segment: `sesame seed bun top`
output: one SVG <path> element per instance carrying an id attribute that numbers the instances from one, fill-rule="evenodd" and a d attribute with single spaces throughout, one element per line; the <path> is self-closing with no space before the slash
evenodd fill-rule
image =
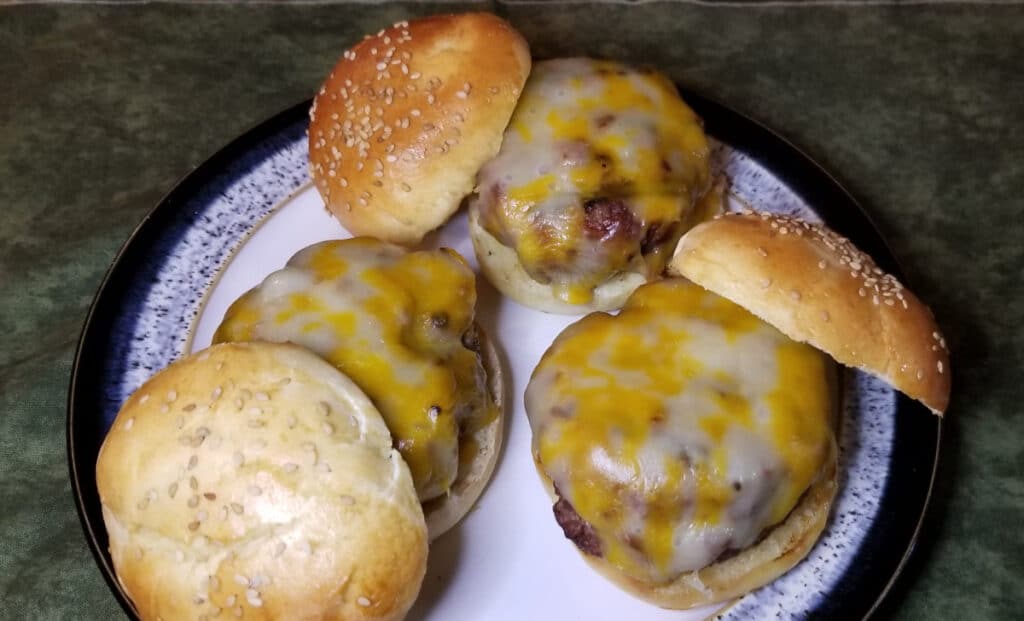
<path id="1" fill-rule="evenodd" d="M 347 50 L 319 91 L 310 110 L 309 151 L 312 177 L 328 209 L 355 235 L 371 235 L 394 243 L 415 244 L 428 232 L 443 224 L 458 208 L 462 198 L 473 190 L 477 170 L 498 152 L 501 139 L 531 67 L 528 45 L 519 33 L 501 19 L 485 12 L 431 17 L 393 24 Z"/>
<path id="2" fill-rule="evenodd" d="M 391 436 L 380 414 L 352 381 L 311 352 L 290 344 L 219 344 L 173 364 L 150 379 L 126 401 L 106 437 L 97 461 L 97 483 L 114 566 L 119 580 L 142 620 L 201 618 L 395 620 L 403 618 L 418 594 L 427 563 L 427 527 L 407 466 L 392 446 Z"/>
<path id="3" fill-rule="evenodd" d="M 950 389 L 949 353 L 930 309 L 891 275 L 883 272 L 871 258 L 846 239 L 824 226 L 786 216 L 764 213 L 727 214 L 695 227 L 683 236 L 669 265 L 669 273 L 681 275 L 711 291 L 747 308 L 794 340 L 806 342 L 828 353 L 839 362 L 874 374 L 925 405 L 936 414 L 942 415 L 948 406 Z"/>

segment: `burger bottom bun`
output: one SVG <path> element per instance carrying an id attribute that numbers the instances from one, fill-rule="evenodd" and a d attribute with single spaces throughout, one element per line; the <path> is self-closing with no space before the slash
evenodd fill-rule
<path id="1" fill-rule="evenodd" d="M 588 304 L 570 304 L 558 298 L 552 287 L 536 281 L 525 271 L 515 251 L 501 243 L 481 226 L 476 210 L 470 208 L 468 218 L 470 235 L 478 261 L 485 276 L 501 293 L 522 305 L 549 313 L 566 314 L 583 314 L 595 311 L 611 311 L 621 307 L 634 290 L 649 280 L 640 272 L 621 272 L 593 289 L 593 299 Z"/>
<path id="2" fill-rule="evenodd" d="M 500 357 L 493 343 L 480 327 L 476 325 L 482 360 L 487 379 L 487 387 L 494 401 L 498 414 L 492 422 L 476 432 L 467 447 L 476 451 L 470 461 L 462 461 L 457 478 L 447 495 L 425 502 L 423 506 L 430 541 L 435 540 L 456 525 L 470 511 L 485 489 L 493 474 L 503 442 L 505 415 L 505 381 Z M 463 442 L 460 450 L 468 445 Z"/>
<path id="3" fill-rule="evenodd" d="M 290 345 L 263 343 L 219 344 L 172 364 L 145 383 L 122 407 L 101 449 L 97 465 L 97 481 L 112 558 L 119 582 L 142 620 L 241 618 L 249 619 L 402 620 L 418 594 L 426 569 L 427 529 L 408 468 L 391 445 L 391 437 L 379 412 L 352 381 L 309 351 Z"/>
<path id="4" fill-rule="evenodd" d="M 833 440 L 821 474 L 803 495 L 800 501 L 783 521 L 770 529 L 760 541 L 728 558 L 717 561 L 701 569 L 684 573 L 671 582 L 660 584 L 649 584 L 624 575 L 604 559 L 580 552 L 589 565 L 609 580 L 636 597 L 663 608 L 680 610 L 724 602 L 741 596 L 773 581 L 791 569 L 806 557 L 826 526 L 829 513 L 837 491 L 837 448 Z M 553 486 L 538 463 L 537 467 L 549 493 L 554 498 Z"/>

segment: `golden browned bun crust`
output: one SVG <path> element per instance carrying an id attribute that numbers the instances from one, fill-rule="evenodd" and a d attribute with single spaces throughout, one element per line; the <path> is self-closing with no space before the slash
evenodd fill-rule
<path id="1" fill-rule="evenodd" d="M 834 440 L 820 476 L 811 486 L 783 522 L 770 529 L 760 541 L 726 559 L 717 561 L 701 569 L 684 573 L 673 581 L 663 584 L 650 584 L 624 575 L 604 559 L 580 552 L 590 566 L 621 588 L 639 598 L 664 608 L 682 610 L 734 599 L 773 581 L 788 571 L 805 558 L 824 530 L 838 488 L 837 477 L 837 451 Z M 555 498 L 551 482 L 535 460 L 535 465 L 550 495 Z"/>
<path id="2" fill-rule="evenodd" d="M 97 480 L 112 557 L 119 581 L 143 620 L 196 618 L 394 620 L 403 618 L 418 593 L 425 572 L 427 552 L 427 529 L 408 468 L 392 446 L 390 433 L 368 398 L 344 375 L 308 351 L 288 344 L 220 344 L 175 363 L 146 382 L 122 407 L 98 455 Z"/>
<path id="3" fill-rule="evenodd" d="M 942 416 L 949 402 L 950 386 L 949 354 L 931 311 L 891 275 L 883 273 L 868 256 L 854 247 L 849 241 L 825 227 L 789 217 L 769 214 L 746 213 L 726 215 L 698 226 L 684 235 L 669 266 L 670 273 L 678 274 L 742 306 L 769 323 L 794 340 L 807 343 L 832 355 L 838 362 L 872 373 Z"/>
<path id="4" fill-rule="evenodd" d="M 462 198 L 473 190 L 477 170 L 497 153 L 505 130 L 531 67 L 528 44 L 506 21 L 485 12 L 430 17 L 392 25 L 346 51 L 316 96 L 310 111 L 309 150 L 312 177 L 327 207 L 353 235 L 367 235 L 402 244 L 415 244 L 428 232 L 443 224 L 458 208 Z"/>
<path id="5" fill-rule="evenodd" d="M 620 308 L 635 289 L 647 282 L 641 258 L 637 259 L 637 270 L 619 273 L 594 288 L 592 300 L 585 304 L 570 304 L 558 298 L 552 287 L 536 281 L 525 271 L 515 251 L 501 243 L 480 225 L 477 211 L 469 210 L 469 231 L 480 267 L 487 279 L 504 295 L 525 306 L 546 312 L 564 314 L 583 314 L 595 311 L 608 311 Z"/>
<path id="6" fill-rule="evenodd" d="M 430 541 L 434 540 L 455 526 L 473 507 L 485 489 L 494 471 L 503 441 L 505 398 L 505 381 L 499 354 L 482 329 L 478 325 L 476 329 L 484 368 L 487 378 L 487 386 L 497 408 L 498 415 L 492 422 L 475 433 L 469 443 L 461 442 L 460 451 L 468 447 L 476 451 L 467 463 L 460 455 L 461 463 L 457 478 L 446 496 L 426 502 L 424 508 Z"/>

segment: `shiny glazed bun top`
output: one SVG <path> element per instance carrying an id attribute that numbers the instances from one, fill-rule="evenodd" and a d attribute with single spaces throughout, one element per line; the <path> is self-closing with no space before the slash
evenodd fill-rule
<path id="1" fill-rule="evenodd" d="M 145 383 L 122 406 L 100 450 L 95 474 L 114 567 L 120 582 L 142 620 L 251 619 L 397 620 L 403 618 L 417 596 L 427 565 L 427 528 L 407 467 L 393 448 L 387 427 L 366 396 L 350 380 L 312 353 L 292 345 L 262 343 L 217 345 L 172 364 Z"/>
<path id="2" fill-rule="evenodd" d="M 530 70 L 531 61 L 526 41 L 506 22 L 486 12 L 454 15 L 441 15 L 397 23 L 367 38 L 345 52 L 317 94 L 310 111 L 309 150 L 312 177 L 328 209 L 355 235 L 367 235 L 398 243 L 415 244 L 428 232 L 440 226 L 456 211 L 463 197 L 472 191 L 477 170 L 498 151 L 502 135 Z"/>
<path id="3" fill-rule="evenodd" d="M 560 334 L 535 369 L 525 395 L 535 458 L 559 498 L 554 511 L 567 536 L 589 555 L 628 579 L 627 584 L 644 595 L 652 585 L 669 585 L 687 573 L 710 565 L 725 553 L 750 547 L 771 527 L 785 520 L 807 490 L 827 469 L 833 445 L 830 361 L 816 349 L 792 341 L 742 308 L 682 279 L 668 279 L 638 287 L 618 315 L 590 314 Z M 663 605 L 678 606 L 680 602 L 659 594 L 654 600 Z"/>
<path id="4" fill-rule="evenodd" d="M 482 245 L 478 234 L 473 240 L 486 272 L 507 272 L 509 268 L 492 265 L 502 260 L 503 247 L 514 250 L 514 259 L 528 278 L 546 287 L 547 293 L 533 292 L 529 285 L 505 284 L 500 277 L 494 285 L 519 302 L 546 310 L 558 310 L 559 303 L 579 312 L 595 307 L 618 308 L 636 285 L 660 274 L 685 226 L 687 215 L 709 186 L 708 144 L 699 119 L 685 104 L 670 81 L 655 71 L 636 69 L 613 62 L 576 58 L 537 62 L 510 123 L 499 154 L 479 171 L 477 196 L 471 200 L 471 218 L 490 238 Z M 595 288 L 622 274 L 636 274 L 632 287 L 594 305 Z"/>
<path id="5" fill-rule="evenodd" d="M 411 251 L 368 237 L 318 243 L 297 253 L 285 266 L 232 304 L 215 334 L 214 342 L 263 340 L 295 343 L 313 350 L 354 380 L 378 407 L 394 437 L 396 446 L 409 466 L 421 502 L 446 495 L 458 477 L 467 455 L 484 449 L 473 442 L 475 433 L 498 422 L 500 412 L 490 394 L 473 321 L 476 301 L 475 275 L 459 254 L 449 250 Z"/>

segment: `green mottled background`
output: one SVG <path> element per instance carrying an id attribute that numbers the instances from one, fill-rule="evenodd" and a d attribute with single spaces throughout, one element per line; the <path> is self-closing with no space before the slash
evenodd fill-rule
<path id="1" fill-rule="evenodd" d="M 1021 417 L 1024 285 L 1024 6 L 1017 4 L 728 5 L 679 2 L 576 4 L 533 3 L 478 3 L 508 17 L 527 34 L 537 55 L 598 54 L 656 64 L 682 82 L 731 104 L 779 130 L 837 174 L 870 213 L 906 270 L 910 284 L 933 306 L 953 351 L 954 391 L 933 505 L 917 554 L 884 613 L 907 619 L 1009 619 L 1023 616 L 1024 421 Z M 400 18 L 436 11 L 432 4 L 301 5 L 21 5 L 0 7 L 0 538 L 0 619 L 108 619 L 122 615 L 89 554 L 75 513 L 65 464 L 65 400 L 73 351 L 89 303 L 111 258 L 137 222 L 177 180 L 227 141 L 264 118 L 312 94 L 342 49 L 363 33 Z"/>

